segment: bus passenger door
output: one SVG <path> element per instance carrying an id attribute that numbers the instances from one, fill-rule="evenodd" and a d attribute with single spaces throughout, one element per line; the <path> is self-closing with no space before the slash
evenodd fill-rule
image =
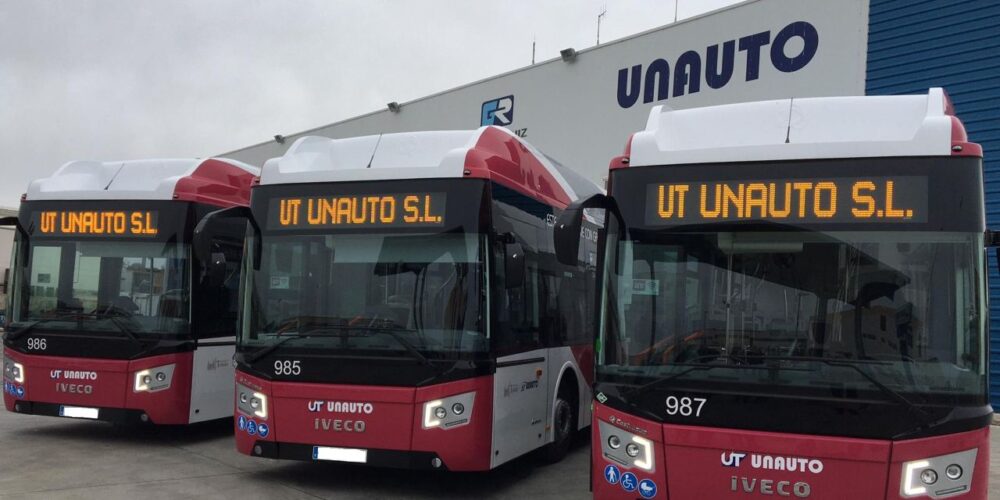
<path id="1" fill-rule="evenodd" d="M 494 379 L 494 398 L 493 453 L 491 466 L 495 467 L 545 444 L 546 437 L 548 378 L 546 371 L 546 349 L 539 349 L 497 358 L 496 373 Z"/>
<path id="2" fill-rule="evenodd" d="M 547 354 L 541 336 L 538 297 L 540 283 L 536 263 L 524 262 L 526 255 L 520 244 L 508 244 L 499 251 L 497 262 L 504 263 L 504 273 L 498 277 L 494 292 L 499 300 L 494 300 L 494 349 L 498 354 L 494 379 L 493 421 L 493 450 L 491 466 L 495 467 L 545 444 L 549 393 L 546 370 Z"/>

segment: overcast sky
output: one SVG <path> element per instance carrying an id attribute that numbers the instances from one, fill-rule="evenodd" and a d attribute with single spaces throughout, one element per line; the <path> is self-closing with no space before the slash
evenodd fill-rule
<path id="1" fill-rule="evenodd" d="M 85 0 L 0 0 L 0 206 L 15 207 L 30 180 L 50 174 L 65 162 L 76 159 L 105 160 L 168 157 L 205 157 L 267 140 L 275 134 L 289 134 L 380 109 L 389 101 L 403 102 L 530 64 L 532 38 L 537 39 L 537 61 L 554 58 L 563 47 L 582 49 L 595 44 L 596 16 L 605 4 L 608 11 L 601 28 L 602 43 L 673 22 L 675 6 L 672 0 L 549 0 L 497 2 L 467 1 L 283 1 L 271 0 L 193 1 Z M 732 3 L 737 0 L 679 0 L 678 15 L 682 19 Z"/>

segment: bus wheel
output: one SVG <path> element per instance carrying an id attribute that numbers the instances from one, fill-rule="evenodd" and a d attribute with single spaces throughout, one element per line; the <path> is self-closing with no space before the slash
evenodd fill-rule
<path id="1" fill-rule="evenodd" d="M 576 413 L 570 401 L 561 393 L 555 401 L 555 408 L 553 426 L 554 437 L 552 442 L 548 444 L 545 450 L 545 457 L 548 462 L 552 463 L 560 461 L 568 453 L 576 427 Z"/>

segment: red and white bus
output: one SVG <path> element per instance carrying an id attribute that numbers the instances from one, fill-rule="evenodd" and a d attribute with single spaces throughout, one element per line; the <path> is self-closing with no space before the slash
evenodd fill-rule
<path id="1" fill-rule="evenodd" d="M 222 210 L 209 220 L 247 217 L 254 229 L 248 236 L 237 352 L 236 446 L 241 453 L 270 458 L 354 462 L 381 466 L 451 470 L 487 470 L 543 446 L 553 460 L 564 455 L 574 434 L 590 424 L 593 325 L 586 321 L 595 301 L 596 232 L 572 265 L 556 262 L 551 231 L 556 217 L 569 202 L 598 193 L 600 189 L 552 161 L 504 128 L 484 127 L 477 130 L 400 133 L 341 139 L 303 137 L 284 156 L 267 162 L 252 192 L 250 210 Z M 207 221 L 199 240 L 211 240 L 212 225 Z"/>
<path id="2" fill-rule="evenodd" d="M 611 161 L 609 199 L 588 204 L 610 208 L 607 243 L 603 248 L 601 325 L 597 348 L 592 470 L 595 498 L 795 498 L 836 499 L 986 497 L 989 466 L 988 427 L 992 412 L 987 396 L 986 245 L 994 238 L 985 230 L 981 147 L 969 142 L 942 89 L 931 89 L 928 95 L 775 100 L 678 111 L 654 108 L 645 130 L 633 135 L 624 156 Z M 574 240 L 560 232 L 556 239 L 562 255 Z M 573 206 L 566 211 L 565 227 L 572 229 Z"/>
<path id="3" fill-rule="evenodd" d="M 201 160 L 81 161 L 67 163 L 51 176 L 32 182 L 22 200 L 18 216 L 0 220 L 0 224 L 17 226 L 4 348 L 4 404 L 9 412 L 90 419 L 123 423 L 185 424 L 232 416 L 233 365 L 240 265 L 245 224 L 233 224 L 221 230 L 209 263 L 191 255 L 193 230 L 202 217 L 222 207 L 247 206 L 251 183 L 260 170 L 228 159 Z"/>

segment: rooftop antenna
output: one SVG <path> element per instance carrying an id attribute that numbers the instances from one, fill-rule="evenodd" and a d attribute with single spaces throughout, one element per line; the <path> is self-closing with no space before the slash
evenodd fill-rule
<path id="1" fill-rule="evenodd" d="M 532 47 L 532 53 L 531 64 L 534 65 L 535 63 L 536 41 L 536 38 L 534 34 L 533 36 Z"/>
<path id="2" fill-rule="evenodd" d="M 676 23 L 678 19 L 678 11 L 679 1 L 681 0 L 675 0 L 675 10 L 674 23 Z"/>
<path id="3" fill-rule="evenodd" d="M 606 8 L 606 3 L 602 10 L 597 17 L 597 34 L 596 41 L 598 46 L 600 43 L 600 29 L 602 18 L 606 15 L 607 9 Z"/>

